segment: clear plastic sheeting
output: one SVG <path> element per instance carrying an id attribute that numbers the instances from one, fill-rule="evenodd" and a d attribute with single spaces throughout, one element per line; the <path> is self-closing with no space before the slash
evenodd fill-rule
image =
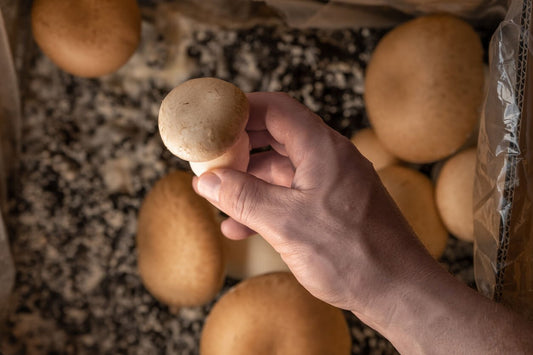
<path id="1" fill-rule="evenodd" d="M 0 216 L 0 320 L 5 317 L 8 310 L 10 294 L 14 284 L 15 270 L 6 233 L 4 226 L 4 222 L 1 213 Z"/>
<path id="2" fill-rule="evenodd" d="M 0 85 L 0 202 L 1 212 L 5 212 L 7 206 L 8 182 L 15 170 L 19 139 L 20 112 L 18 91 L 15 70 L 11 54 L 8 38 L 3 19 L 2 11 L 0 8 L 0 74 L 1 74 Z M 0 318 L 4 315 L 11 290 L 13 286 L 15 272 L 5 228 L 4 221 L 0 212 Z"/>
<path id="3" fill-rule="evenodd" d="M 349 3 L 354 3 L 378 6 L 390 6 L 398 9 L 404 12 L 417 15 L 421 15 L 429 13 L 442 12 L 448 12 L 463 17 L 476 18 L 484 13 L 495 6 L 504 6 L 507 1 L 495 0 L 337 0 L 338 2 Z"/>
<path id="4" fill-rule="evenodd" d="M 491 27 L 496 23 L 500 21 L 505 13 L 507 4 L 507 0 L 332 0 L 328 1 L 318 0 L 263 0 L 269 5 L 279 10 L 288 25 L 299 28 L 346 28 L 369 27 L 390 27 L 398 24 L 413 16 L 418 16 L 433 13 L 449 13 L 460 17 L 479 27 Z"/>
<path id="5" fill-rule="evenodd" d="M 18 159 L 18 153 L 20 149 L 20 126 L 21 122 L 20 101 L 16 72 L 12 52 L 13 46 L 10 45 L 10 37 L 13 41 L 13 32 L 7 32 L 7 24 L 15 22 L 12 18 L 4 15 L 4 8 L 8 14 L 12 14 L 14 5 L 9 6 L 3 3 L 0 9 L 0 117 L 0 206 L 1 212 L 5 212 L 6 208 L 9 189 L 7 184 L 14 179 L 14 175 L 17 169 Z"/>
<path id="6" fill-rule="evenodd" d="M 490 81 L 479 134 L 477 176 L 474 193 L 474 207 L 475 253 L 474 257 L 476 282 L 479 290 L 488 297 L 500 301 L 533 320 L 533 232 L 532 228 L 533 174 L 533 109 L 532 105 L 533 76 L 531 22 L 532 0 L 513 0 L 507 15 L 493 36 L 490 49 Z"/>

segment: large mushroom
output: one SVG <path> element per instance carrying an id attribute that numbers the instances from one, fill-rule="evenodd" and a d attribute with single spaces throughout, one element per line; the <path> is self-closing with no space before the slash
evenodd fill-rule
<path id="1" fill-rule="evenodd" d="M 302 287 L 290 273 L 283 272 L 268 274 L 251 278 L 240 283 L 220 298 L 211 311 L 206 320 L 202 333 L 200 344 L 200 355 L 269 355 L 273 354 L 296 355 L 349 355 L 351 351 L 351 338 L 345 318 L 340 310 L 317 299 Z"/>
<path id="2" fill-rule="evenodd" d="M 32 8 L 32 31 L 35 40 L 44 53 L 57 65 L 64 70 L 72 74 L 83 77 L 96 77 L 113 72 L 126 63 L 139 44 L 141 33 L 141 14 L 136 0 L 95 1 L 91 0 L 34 0 Z"/>
<path id="3" fill-rule="evenodd" d="M 437 161 L 453 154 L 464 144 L 472 133 L 479 119 L 483 94 L 484 78 L 483 53 L 480 38 L 468 23 L 449 15 L 431 15 L 412 20 L 395 28 L 383 37 L 373 53 L 367 69 L 365 83 L 365 102 L 370 122 L 377 136 L 387 149 L 403 160 L 415 163 L 427 163 Z"/>
<path id="4" fill-rule="evenodd" d="M 137 239 L 138 267 L 144 285 L 155 298 L 172 307 L 191 306 L 201 305 L 212 300 L 222 286 L 224 268 L 222 238 L 215 211 L 208 202 L 196 194 L 192 188 L 192 174 L 176 170 L 158 181 L 144 199 L 138 216 Z"/>

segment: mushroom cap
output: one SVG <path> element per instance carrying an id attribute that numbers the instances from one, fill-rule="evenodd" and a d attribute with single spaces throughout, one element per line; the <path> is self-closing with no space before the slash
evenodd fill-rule
<path id="1" fill-rule="evenodd" d="M 207 161 L 217 158 L 235 144 L 241 133 L 245 128 L 249 113 L 249 103 L 244 93 L 236 86 L 228 82 L 215 78 L 200 78 L 189 80 L 175 87 L 164 99 L 161 105 L 159 115 L 159 130 L 164 144 L 172 153 L 182 159 L 195 162 Z"/>
<path id="2" fill-rule="evenodd" d="M 136 0 L 95 1 L 89 0 L 66 1 L 62 0 L 34 0 L 32 8 L 32 28 L 34 39 L 45 54 L 58 66 L 69 73 L 83 77 L 95 77 L 107 74 L 116 70 L 128 60 L 139 44 L 141 31 L 141 17 L 139 8 Z"/>
<path id="3" fill-rule="evenodd" d="M 473 197 L 476 163 L 476 149 L 472 148 L 461 152 L 448 159 L 444 164 L 438 176 L 436 186 L 436 201 L 438 210 L 445 225 L 451 234 L 462 240 L 472 242 L 474 237 Z"/>
<path id="4" fill-rule="evenodd" d="M 157 181 L 142 203 L 138 218 L 137 242 L 138 264 L 140 275 L 145 286 L 152 295 L 160 301 L 171 306 L 192 306 L 201 305 L 213 299 L 217 292 L 221 289 L 224 273 L 222 238 L 215 211 L 208 202 L 196 194 L 192 188 L 192 174 L 176 170 Z"/>
<path id="5" fill-rule="evenodd" d="M 351 338 L 344 316 L 341 311 L 315 298 L 302 287 L 290 273 L 281 272 L 258 276 L 243 281 L 222 296 L 212 309 L 206 320 L 202 333 L 200 344 L 200 355 L 266 355 L 276 354 L 307 355 L 349 355 L 351 351 Z"/>
<path id="6" fill-rule="evenodd" d="M 479 119 L 483 93 L 484 77 L 482 57 L 483 53 L 480 38 L 468 23 L 449 15 L 432 15 L 415 19 L 397 27 L 384 36 L 377 46 L 369 63 L 366 74 L 364 98 L 369 118 L 377 136 L 387 149 L 403 160 L 416 163 L 427 163 L 442 159 L 456 152 L 471 134 Z"/>
<path id="7" fill-rule="evenodd" d="M 289 271 L 288 267 L 283 260 L 280 255 L 262 236 L 256 234 L 241 240 L 232 240 L 224 237 L 225 256 L 227 275 L 237 279 L 244 279 L 263 274 L 279 271 Z"/>
<path id="8" fill-rule="evenodd" d="M 434 188 L 430 178 L 415 170 L 401 166 L 388 166 L 377 172 L 379 177 L 387 190 L 412 228 L 415 233 L 432 256 L 437 259 L 441 256 L 445 249 L 449 235 L 440 218 L 437 209 L 434 197 Z"/>
<path id="9" fill-rule="evenodd" d="M 387 166 L 399 163 L 399 159 L 386 149 L 377 137 L 373 129 L 369 128 L 365 128 L 357 131 L 351 138 L 352 142 L 363 156 L 369 160 L 373 165 L 375 170 L 378 170 L 386 166 Z"/>

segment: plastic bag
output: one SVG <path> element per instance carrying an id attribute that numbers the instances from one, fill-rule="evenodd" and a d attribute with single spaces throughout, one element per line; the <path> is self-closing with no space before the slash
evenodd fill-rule
<path id="1" fill-rule="evenodd" d="M 5 230 L 3 218 L 0 213 L 0 319 L 4 318 L 8 309 L 9 299 L 14 283 L 15 271 L 9 247 L 9 244 Z"/>
<path id="2" fill-rule="evenodd" d="M 1 75 L 0 94 L 0 205 L 1 209 L 0 218 L 0 318 L 6 310 L 7 303 L 14 281 L 14 275 L 15 271 L 10 251 L 3 218 L 1 214 L 7 210 L 8 181 L 13 175 L 16 169 L 16 162 L 19 143 L 20 108 L 16 76 L 14 67 L 6 28 L 3 20 L 2 9 L 0 9 L 0 71 Z"/>
<path id="3" fill-rule="evenodd" d="M 505 304 L 533 320 L 533 231 L 532 227 L 533 201 L 533 61 L 532 53 L 533 47 L 531 27 L 532 0 L 513 0 L 505 19 L 494 34 L 490 50 L 490 81 L 479 135 L 477 177 L 474 194 L 475 264 L 475 276 L 478 289 L 487 296 Z"/>
<path id="4" fill-rule="evenodd" d="M 326 2 L 319 0 L 264 0 L 271 6 L 280 11 L 288 25 L 299 28 L 338 28 L 371 27 L 390 27 L 400 23 L 411 17 L 431 13 L 444 12 L 460 16 L 478 27 L 493 28 L 505 15 L 507 0 L 375 0 L 333 0 Z"/>

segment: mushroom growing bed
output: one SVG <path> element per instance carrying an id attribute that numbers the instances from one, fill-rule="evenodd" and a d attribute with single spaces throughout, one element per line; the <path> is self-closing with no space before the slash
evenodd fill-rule
<path id="1" fill-rule="evenodd" d="M 217 77 L 234 83 L 244 91 L 286 91 L 322 117 L 331 126 L 349 138 L 356 130 L 368 125 L 363 100 L 365 69 L 373 49 L 386 30 L 364 28 L 357 30 L 302 30 L 290 29 L 279 23 L 232 29 L 197 22 L 170 11 L 156 11 L 152 3 L 144 8 L 141 46 L 129 63 L 115 74 L 99 79 L 78 78 L 61 71 L 35 47 L 29 48 L 30 65 L 27 69 L 23 95 L 23 135 L 17 194 L 11 205 L 9 224 L 12 249 L 17 271 L 16 283 L 0 349 L 8 354 L 95 354 L 116 353 L 147 354 L 160 353 L 185 355 L 198 353 L 200 334 L 213 302 L 201 307 L 183 308 L 176 312 L 160 303 L 143 288 L 138 272 L 135 245 L 137 216 L 142 200 L 155 181 L 174 169 L 188 170 L 188 165 L 170 154 L 162 145 L 157 126 L 157 116 L 161 101 L 168 91 L 185 79 L 206 76 Z M 389 342 L 350 314 L 344 313 L 350 327 L 353 354 L 395 354 L 395 350 Z M 473 287 L 472 245 L 450 237 L 444 254 L 440 259 L 441 264 L 466 283 Z M 238 281 L 227 278 L 219 297 Z M 178 23 L 180 32 L 170 32 L 168 23 Z"/>

